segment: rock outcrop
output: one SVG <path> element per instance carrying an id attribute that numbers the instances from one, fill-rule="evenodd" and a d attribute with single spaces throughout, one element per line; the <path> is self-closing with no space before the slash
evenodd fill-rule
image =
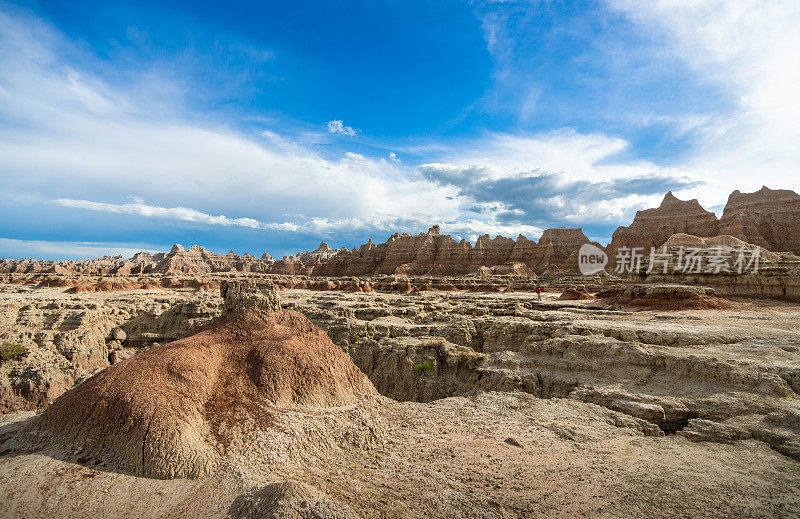
<path id="1" fill-rule="evenodd" d="M 755 193 L 742 193 L 737 190 L 730 195 L 719 223 L 719 234 L 732 236 L 774 252 L 791 252 L 800 255 L 800 195 L 790 190 L 771 190 L 765 186 Z"/>
<path id="2" fill-rule="evenodd" d="M 719 296 L 763 297 L 777 298 L 796 301 L 800 299 L 800 258 L 789 252 L 773 252 L 731 236 L 723 235 L 707 238 L 678 233 L 668 239 L 659 250 L 656 258 L 645 257 L 640 270 L 633 277 L 649 283 L 676 283 L 713 287 Z"/>
<path id="3" fill-rule="evenodd" d="M 131 259 L 126 259 L 121 256 L 105 256 L 101 258 L 80 261 L 68 260 L 61 261 L 26 259 L 0 259 L 0 272 L 12 274 L 39 274 L 50 273 L 55 274 L 114 275 L 127 276 L 145 274 L 161 274 L 165 275 L 184 274 L 193 275 L 220 272 L 245 272 L 260 273 L 267 272 L 275 262 L 269 254 L 264 253 L 260 259 L 245 253 L 241 257 L 231 252 L 225 255 L 217 255 L 198 245 L 193 245 L 186 251 L 182 245 L 175 244 L 168 253 L 151 254 L 146 252 L 137 253 Z"/>
<path id="4" fill-rule="evenodd" d="M 528 271 L 539 274 L 551 269 L 577 272 L 577 252 L 581 245 L 590 242 L 580 229 L 562 228 L 545 230 L 538 243 L 529 240 L 521 235 L 516 240 L 499 236 L 492 238 L 488 235 L 481 235 L 473 246 L 465 240 L 457 241 L 450 236 L 441 234 L 438 226 L 434 226 L 426 233 L 415 235 L 396 233 L 384 243 L 375 245 L 371 240 L 357 249 L 343 250 L 312 270 L 313 275 L 338 276 L 368 276 L 400 274 L 410 276 L 428 275 L 435 276 L 459 276 L 471 274 L 488 275 L 518 274 L 529 275 Z"/>
<path id="5" fill-rule="evenodd" d="M 666 194 L 659 207 L 638 211 L 630 226 L 617 228 L 613 234 L 611 243 L 608 248 L 609 262 L 608 269 L 615 269 L 617 252 L 622 248 L 640 248 L 642 252 L 649 253 L 650 249 L 659 247 L 675 233 L 682 233 L 705 237 L 716 236 L 719 229 L 719 223 L 715 214 L 702 208 L 696 199 L 686 201 L 678 200 L 671 191 Z"/>
<path id="6" fill-rule="evenodd" d="M 558 300 L 592 300 L 593 296 L 589 293 L 584 285 L 575 285 L 568 288 L 559 296 Z"/>
<path id="7" fill-rule="evenodd" d="M 715 296 L 715 290 L 709 287 L 661 284 L 646 284 L 614 288 L 597 294 L 604 306 L 609 304 L 629 309 L 648 310 L 677 310 L 700 309 L 716 309 L 729 308 L 730 304 L 726 301 Z"/>

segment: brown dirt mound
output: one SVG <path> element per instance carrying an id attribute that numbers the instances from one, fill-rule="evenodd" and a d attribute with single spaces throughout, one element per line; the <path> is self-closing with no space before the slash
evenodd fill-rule
<path id="1" fill-rule="evenodd" d="M 376 395 L 374 387 L 343 351 L 331 342 L 327 335 L 299 313 L 281 308 L 274 288 L 260 289 L 244 283 L 223 283 L 222 289 L 227 311 L 219 320 L 180 340 L 154 348 L 110 367 L 63 395 L 44 411 L 34 426 L 72 449 L 81 449 L 84 456 L 107 460 L 125 470 L 142 475 L 161 478 L 198 477 L 212 473 L 236 428 L 255 426 L 264 430 L 274 426 L 273 418 L 279 413 L 292 410 L 329 408 L 353 404 Z"/>
<path id="2" fill-rule="evenodd" d="M 587 292 L 585 285 L 575 285 L 566 289 L 557 300 L 590 300 L 594 299 L 592 295 Z"/>
<path id="3" fill-rule="evenodd" d="M 730 302 L 715 296 L 713 288 L 678 285 L 634 285 L 621 288 L 615 288 L 598 293 L 597 297 L 602 299 L 604 304 L 610 304 L 638 310 L 679 310 L 702 309 L 723 309 L 732 307 Z"/>

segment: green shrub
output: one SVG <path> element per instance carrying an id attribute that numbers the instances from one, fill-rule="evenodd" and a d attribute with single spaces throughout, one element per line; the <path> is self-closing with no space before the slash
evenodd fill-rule
<path id="1" fill-rule="evenodd" d="M 423 360 L 417 365 L 416 370 L 421 373 L 423 373 L 427 371 L 431 368 L 431 364 L 428 360 Z"/>
<path id="2" fill-rule="evenodd" d="M 9 342 L 4 342 L 0 347 L 0 361 L 4 361 L 13 360 L 19 358 L 28 354 L 28 351 L 26 347 L 22 345 Z"/>
<path id="3" fill-rule="evenodd" d="M 485 355 L 478 353 L 461 353 L 459 356 L 459 363 L 466 366 L 469 369 L 474 369 L 478 367 L 485 357 Z"/>
<path id="4" fill-rule="evenodd" d="M 350 338 L 350 344 L 355 344 L 359 342 L 360 340 L 360 339 L 359 335 L 355 334 L 353 334 Z"/>

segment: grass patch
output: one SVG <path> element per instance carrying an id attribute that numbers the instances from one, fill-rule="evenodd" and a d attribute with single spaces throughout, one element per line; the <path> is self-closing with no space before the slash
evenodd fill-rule
<path id="1" fill-rule="evenodd" d="M 417 372 L 422 373 L 423 373 L 431 369 L 431 364 L 428 360 L 423 360 L 418 364 L 416 368 Z"/>
<path id="2" fill-rule="evenodd" d="M 26 347 L 22 345 L 9 342 L 5 342 L 0 345 L 0 361 L 5 361 L 17 359 L 24 356 L 28 354 L 28 351 Z"/>
<path id="3" fill-rule="evenodd" d="M 459 353 L 459 364 L 464 365 L 469 369 L 474 369 L 478 367 L 484 359 L 486 355 L 479 353 L 469 353 Z"/>

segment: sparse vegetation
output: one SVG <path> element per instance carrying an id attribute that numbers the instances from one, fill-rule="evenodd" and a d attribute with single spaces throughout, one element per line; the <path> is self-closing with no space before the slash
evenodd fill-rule
<path id="1" fill-rule="evenodd" d="M 482 362 L 486 355 L 479 353 L 471 352 L 469 353 L 465 352 L 459 354 L 459 363 L 466 366 L 469 369 L 474 369 Z"/>
<path id="2" fill-rule="evenodd" d="M 431 369 L 431 364 L 428 360 L 423 360 L 418 364 L 416 368 L 417 372 L 423 373 Z"/>
<path id="3" fill-rule="evenodd" d="M 24 356 L 28 354 L 28 351 L 26 347 L 22 345 L 9 342 L 4 342 L 0 347 L 0 361 L 4 361 L 13 360 Z"/>
<path id="4" fill-rule="evenodd" d="M 441 348 L 446 344 L 446 340 L 442 338 L 432 338 L 428 340 L 424 340 L 421 344 L 422 347 L 429 348 Z"/>
<path id="5" fill-rule="evenodd" d="M 355 334 L 352 334 L 350 338 L 350 344 L 355 344 L 359 342 L 360 340 L 360 339 L 359 335 Z"/>

